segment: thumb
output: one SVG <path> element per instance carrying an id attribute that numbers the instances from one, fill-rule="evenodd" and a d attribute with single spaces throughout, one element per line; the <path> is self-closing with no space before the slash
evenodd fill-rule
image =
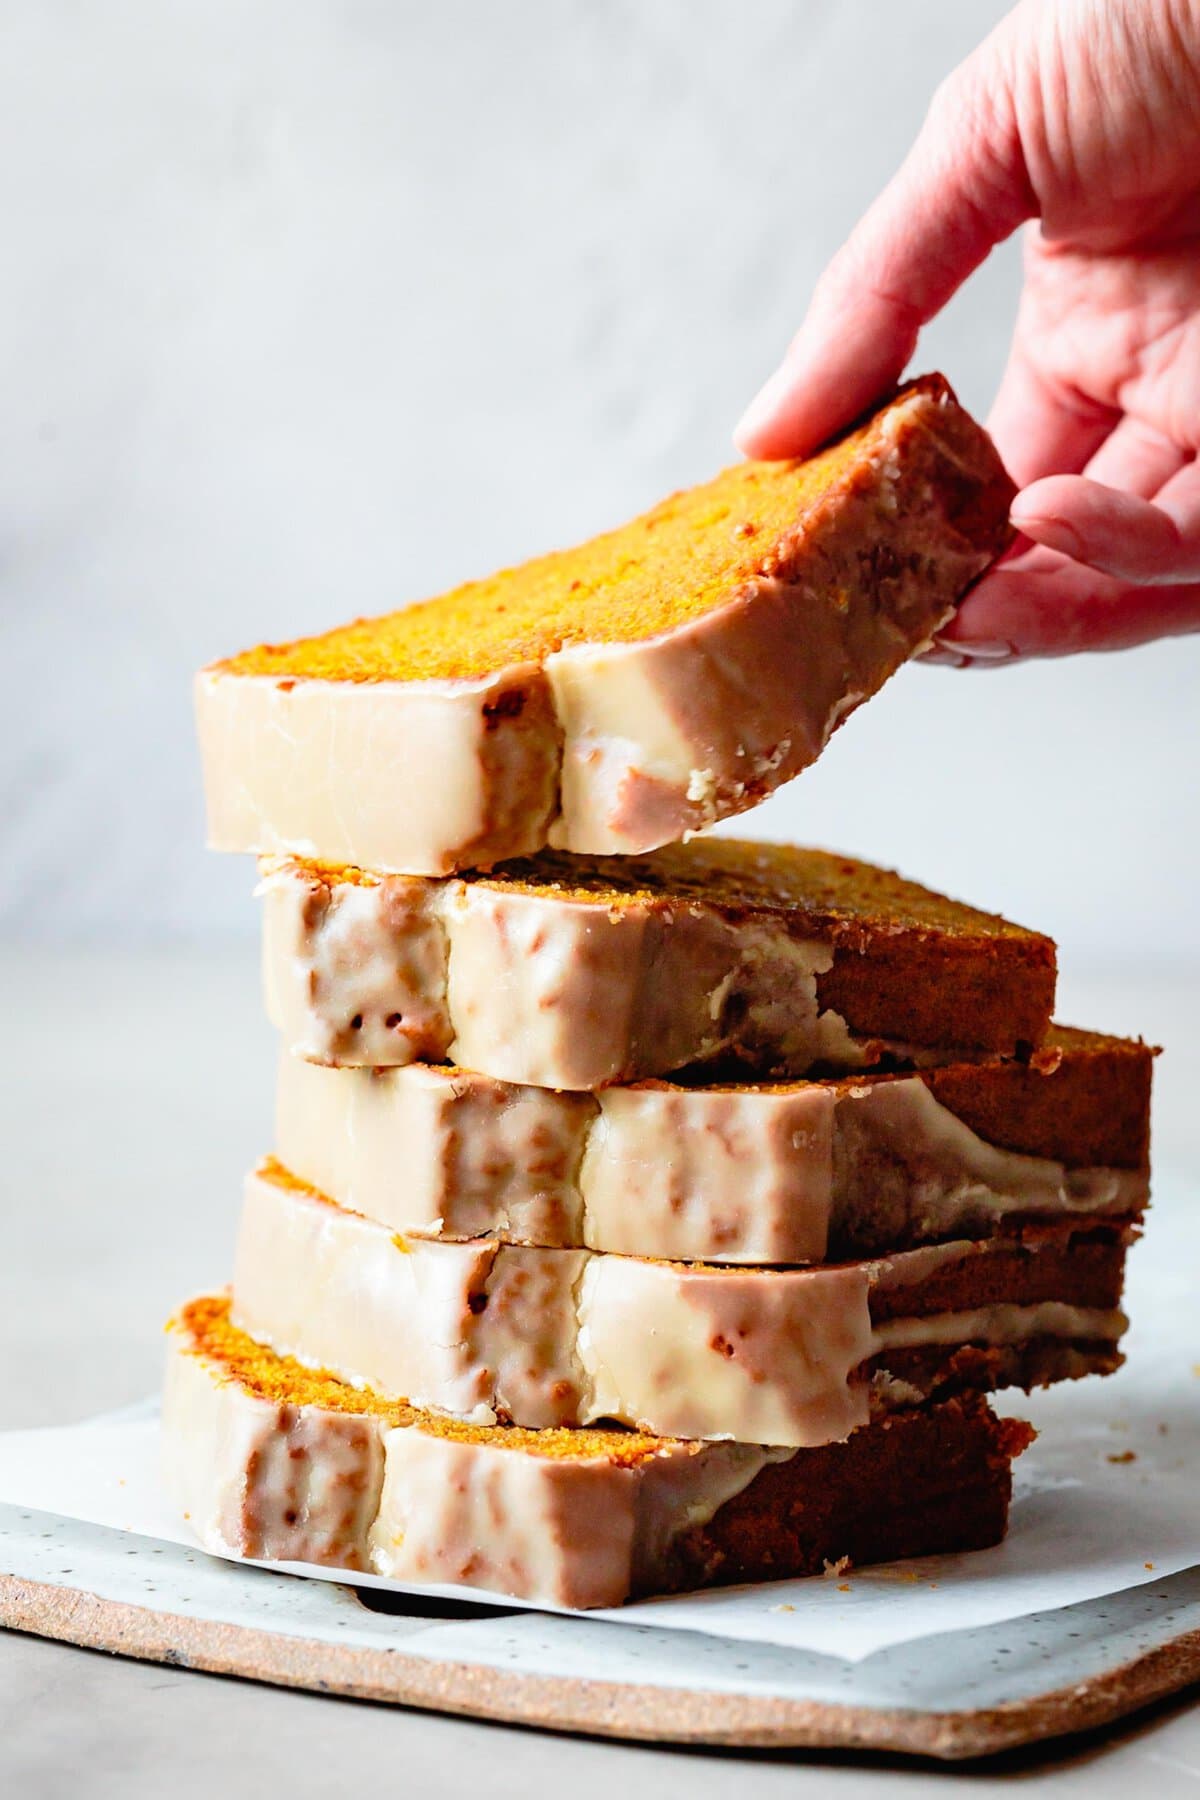
<path id="1" fill-rule="evenodd" d="M 1011 76 L 1021 13 L 1007 19 L 937 91 L 915 145 L 892 181 L 871 207 L 818 283 L 806 318 L 783 363 L 747 410 L 735 434 L 738 445 L 749 456 L 776 458 L 803 455 L 862 412 L 900 376 L 914 352 L 920 328 L 938 312 L 991 250 L 1036 212 L 1013 101 Z"/>

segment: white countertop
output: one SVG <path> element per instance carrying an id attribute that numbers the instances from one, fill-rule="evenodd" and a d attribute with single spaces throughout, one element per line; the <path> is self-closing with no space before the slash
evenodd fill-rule
<path id="1" fill-rule="evenodd" d="M 5 1022 L 0 1118 L 6 1148 L 5 1221 L 10 1249 L 0 1266 L 0 1342 L 9 1379 L 0 1393 L 0 1427 L 67 1421 L 139 1396 L 157 1384 L 163 1319 L 184 1293 L 226 1279 L 242 1170 L 268 1145 L 275 1043 L 261 1016 L 253 948 L 221 952 L 57 953 L 8 950 L 0 960 Z M 0 1792 L 27 1795 L 236 1797 L 284 1789 L 298 1797 L 377 1784 L 384 1769 L 408 1797 L 443 1793 L 528 1794 L 560 1784 L 582 1800 L 620 1781 L 661 1798 L 731 1793 L 752 1760 L 561 1738 L 288 1693 L 0 1634 Z M 1184 1701 L 1070 1751 L 1008 1760 L 992 1774 L 921 1770 L 905 1763 L 812 1757 L 753 1759 L 755 1792 L 865 1793 L 969 1782 L 975 1792 L 1010 1783 L 1113 1796 L 1143 1779 L 1164 1796 L 1200 1788 L 1200 1711 Z M 1191 1024 L 1200 1000 L 1200 968 L 1145 964 L 1118 972 L 1065 968 L 1058 1012 L 1071 1022 L 1144 1035 L 1169 1047 L 1156 1075 L 1155 1154 L 1159 1164 L 1200 1171 L 1200 1112 L 1193 1098 L 1200 1060 Z"/>

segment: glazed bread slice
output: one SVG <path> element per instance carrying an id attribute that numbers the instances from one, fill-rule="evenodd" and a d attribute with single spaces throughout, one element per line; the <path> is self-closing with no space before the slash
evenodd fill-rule
<path id="1" fill-rule="evenodd" d="M 409 1235 L 565 1247 L 685 1261 L 797 1264 L 852 1258 L 944 1239 L 990 1236 L 1031 1217 L 1139 1217 L 1147 1202 L 1151 1049 L 1144 1044 L 1053 1027 L 1037 1063 L 971 1063 L 904 1075 L 863 1074 L 849 1079 L 749 1085 L 686 1086 L 657 1081 L 581 1094 L 511 1084 L 451 1066 L 419 1064 L 382 1070 L 324 1067 L 284 1053 L 279 1067 L 275 1148 L 280 1163 L 343 1206 Z"/>
<path id="2" fill-rule="evenodd" d="M 394 877 L 288 859 L 263 865 L 265 987 L 268 1011 L 291 1050 L 318 1062 L 376 1067 L 448 1060 L 482 1073 L 530 1085 L 585 1091 L 730 1058 L 753 1072 L 803 1076 L 815 1065 L 853 1069 L 889 1048 L 903 1060 L 954 1060 L 953 1051 L 1007 1054 L 1041 1042 L 1050 1023 L 1055 987 L 1055 948 L 1050 939 L 855 859 L 815 849 L 714 838 L 668 847 L 644 858 L 583 858 L 546 852 L 471 881 Z"/>
<path id="3" fill-rule="evenodd" d="M 501 1246 L 491 1239 L 462 1244 L 407 1238 L 337 1206 L 277 1165 L 266 1164 L 248 1178 L 233 1283 L 233 1320 L 263 1343 L 350 1380 L 479 1422 L 503 1419 L 534 1428 L 612 1420 L 671 1436 L 809 1446 L 840 1440 L 869 1419 L 872 1405 L 938 1392 L 965 1368 L 959 1353 L 974 1345 L 981 1352 L 963 1378 L 968 1386 L 1016 1380 L 1030 1384 L 1117 1365 L 1125 1228 L 1118 1222 L 1041 1224 L 1021 1238 L 931 1244 L 878 1259 L 805 1269 L 767 1270 L 657 1261 L 579 1251 Z"/>
<path id="4" fill-rule="evenodd" d="M 225 1296 L 204 1296 L 187 1304 L 171 1323 L 162 1425 L 165 1477 L 171 1496 L 202 1545 L 220 1554 L 374 1571 L 406 1584 L 455 1583 L 566 1607 L 616 1606 L 635 1596 L 725 1583 L 808 1575 L 845 1560 L 856 1564 L 991 1546 L 1005 1535 L 1013 1462 L 1034 1435 L 1020 1420 L 997 1420 L 983 1401 L 969 1396 L 881 1420 L 836 1446 L 787 1454 L 747 1444 L 699 1444 L 615 1430 L 534 1432 L 459 1424 L 275 1356 L 231 1324 Z"/>
<path id="5" fill-rule="evenodd" d="M 293 853 L 417 875 L 483 867 L 552 843 L 572 852 L 644 852 L 750 807 L 816 759 L 834 728 L 945 622 L 966 587 L 1008 543 L 1011 485 L 986 434 L 963 411 L 940 376 L 908 385 L 852 433 L 805 463 L 740 464 L 616 531 L 382 618 L 358 621 L 317 638 L 253 649 L 201 672 L 197 704 L 212 846 L 223 850 Z"/>

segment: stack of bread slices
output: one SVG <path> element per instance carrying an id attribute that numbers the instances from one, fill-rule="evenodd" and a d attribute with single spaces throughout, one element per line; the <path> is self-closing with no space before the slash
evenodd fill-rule
<path id="1" fill-rule="evenodd" d="M 261 856 L 267 1005 L 283 1041 L 273 1151 L 248 1177 L 231 1291 L 194 1298 L 173 1318 L 163 1424 L 167 1482 L 201 1542 L 219 1552 L 376 1572 L 405 1583 L 450 1582 L 571 1606 L 995 1543 L 1006 1530 L 1012 1462 L 1032 1433 L 989 1409 L 988 1391 L 1110 1371 L 1118 1365 L 1124 1256 L 1148 1199 L 1149 1048 L 1052 1024 L 1056 955 L 1051 940 L 844 855 L 694 833 L 753 804 L 817 757 L 833 729 L 946 621 L 966 586 L 1006 544 L 1010 486 L 989 442 L 937 377 L 906 387 L 845 439 L 806 463 L 742 465 L 611 534 L 391 616 L 220 662 L 200 676 L 199 710 L 213 844 Z"/>

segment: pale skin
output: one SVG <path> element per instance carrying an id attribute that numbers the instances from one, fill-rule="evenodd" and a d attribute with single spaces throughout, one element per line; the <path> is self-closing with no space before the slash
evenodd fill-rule
<path id="1" fill-rule="evenodd" d="M 940 637 L 932 659 L 984 668 L 1022 658 L 1124 648 L 1200 627 L 1200 0 L 1024 0 L 938 91 L 910 156 L 827 269 L 783 363 L 741 420 L 736 440 L 745 454 L 773 458 L 802 455 L 865 409 L 901 376 L 915 351 L 919 332 L 1000 241 L 1024 226 L 1024 286 L 1007 367 L 988 424 L 1020 491 L 1011 514 L 1021 535 L 1013 552 L 978 583 Z"/>

